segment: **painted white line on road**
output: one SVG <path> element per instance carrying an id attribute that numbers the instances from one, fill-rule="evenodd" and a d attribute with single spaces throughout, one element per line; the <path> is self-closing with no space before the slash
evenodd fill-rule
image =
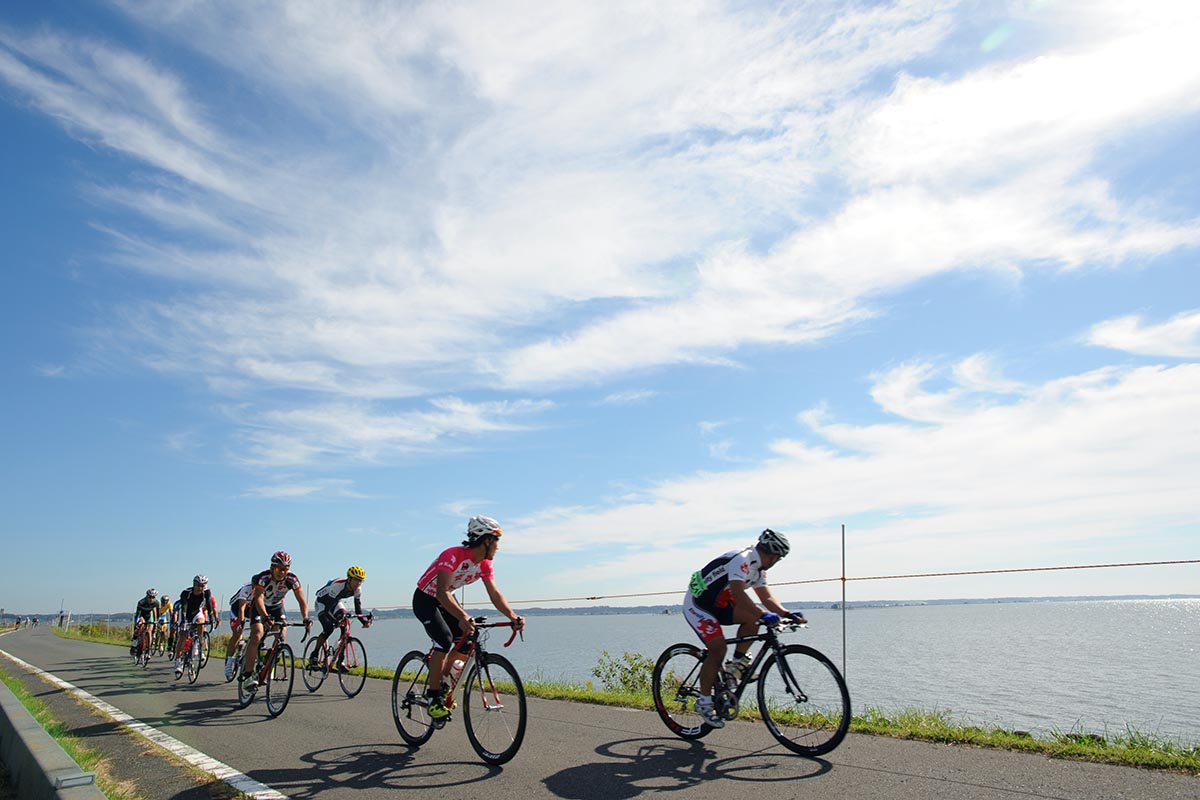
<path id="1" fill-rule="evenodd" d="M 287 796 L 215 759 L 132 717 L 114 706 L 67 682 L 1 649 L 0 654 L 94 707 L 132 731 L 165 749 L 203 771 L 225 782 L 238 791 L 256 800 L 288 800 Z"/>

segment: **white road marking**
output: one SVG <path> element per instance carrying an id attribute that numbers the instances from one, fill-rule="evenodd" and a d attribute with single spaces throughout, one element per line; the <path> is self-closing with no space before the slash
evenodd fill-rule
<path id="1" fill-rule="evenodd" d="M 125 727 L 186 761 L 190 764 L 228 784 L 236 790 L 256 800 L 288 800 L 287 796 L 221 762 L 134 718 L 112 705 L 40 668 L 36 667 L 1 649 L 0 654 L 29 671 L 38 675 L 97 709 Z"/>

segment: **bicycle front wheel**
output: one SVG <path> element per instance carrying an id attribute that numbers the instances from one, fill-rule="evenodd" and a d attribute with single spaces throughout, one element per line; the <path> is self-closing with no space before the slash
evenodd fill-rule
<path id="1" fill-rule="evenodd" d="M 339 684 L 348 698 L 353 698 L 362 691 L 367 675 L 367 657 L 365 648 L 360 640 L 354 637 L 349 637 L 345 640 L 345 644 L 339 664 L 334 665 L 338 672 Z"/>
<path id="2" fill-rule="evenodd" d="M 415 650 L 407 653 L 397 665 L 392 684 L 392 708 L 395 725 L 403 740 L 412 747 L 417 747 L 428 741 L 434 730 L 432 719 L 428 713 L 428 702 L 425 697 L 425 689 L 428 673 L 425 653 Z"/>
<path id="3" fill-rule="evenodd" d="M 489 653 L 476 660 L 467 679 L 462 698 L 462 709 L 467 736 L 477 753 L 488 763 L 503 764 L 512 759 L 520 747 L 525 733 L 527 714 L 525 693 L 522 682 L 513 665 L 504 657 Z"/>
<path id="4" fill-rule="evenodd" d="M 185 669 L 189 683 L 194 684 L 198 677 L 199 671 L 198 660 L 199 662 L 200 644 L 198 638 L 193 638 L 189 646 L 189 650 L 185 660 Z"/>
<path id="5" fill-rule="evenodd" d="M 291 696 L 295 677 L 293 659 L 294 655 L 290 646 L 282 643 L 272 658 L 272 662 L 266 674 L 266 690 L 265 695 L 268 712 L 270 716 L 275 717 L 282 713 L 289 701 Z"/>
<path id="6" fill-rule="evenodd" d="M 208 664 L 211 648 L 211 635 L 207 630 L 202 633 L 198 661 L 198 668 L 202 669 Z"/>
<path id="7" fill-rule="evenodd" d="M 678 643 L 667 648 L 660 656 L 652 672 L 652 691 L 656 710 L 667 727 L 676 735 L 685 739 L 700 739 L 713 730 L 695 710 L 695 704 L 700 695 L 699 682 L 701 666 L 705 657 L 705 652 L 692 644 Z"/>
<path id="8" fill-rule="evenodd" d="M 309 640 L 304 651 L 303 661 L 300 668 L 304 683 L 309 692 L 314 692 L 322 685 L 328 673 L 327 646 L 318 644 L 318 639 L 314 638 Z M 314 655 L 318 664 L 318 668 L 312 668 L 311 665 Z"/>
<path id="9" fill-rule="evenodd" d="M 764 720 L 771 733 L 784 746 L 797 754 L 814 757 L 831 752 L 842 742 L 848 730 L 851 719 L 850 697 L 844 680 L 834 664 L 818 650 L 802 645 L 788 645 L 766 659 L 758 682 L 758 702 Z"/>

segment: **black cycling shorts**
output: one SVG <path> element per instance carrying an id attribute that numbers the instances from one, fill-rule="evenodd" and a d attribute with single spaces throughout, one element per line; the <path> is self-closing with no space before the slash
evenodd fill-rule
<path id="1" fill-rule="evenodd" d="M 443 608 L 436 599 L 417 589 L 413 597 L 413 614 L 421 622 L 434 645 L 435 649 L 442 652 L 448 652 L 454 644 L 463 634 L 459 621 Z"/>

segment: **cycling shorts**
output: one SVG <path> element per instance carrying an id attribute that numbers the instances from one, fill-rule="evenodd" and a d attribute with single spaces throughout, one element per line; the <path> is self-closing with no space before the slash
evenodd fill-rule
<path id="1" fill-rule="evenodd" d="M 702 608 L 696 604 L 694 596 L 689 591 L 685 593 L 683 604 L 683 612 L 686 619 L 703 643 L 707 645 L 713 641 L 724 637 L 722 625 L 733 625 L 733 603 L 724 607 L 711 610 Z"/>
<path id="2" fill-rule="evenodd" d="M 434 645 L 434 649 L 440 652 L 448 652 L 454 644 L 463 634 L 459 621 L 441 606 L 437 599 L 426 594 L 418 588 L 413 595 L 413 614 L 421 622 Z"/>
<path id="3" fill-rule="evenodd" d="M 282 604 L 275 606 L 265 606 L 268 620 L 278 623 L 282 623 L 285 619 L 284 611 Z M 246 619 L 252 622 L 263 622 L 264 618 L 255 612 L 252 605 L 248 605 L 246 611 Z"/>
<path id="4" fill-rule="evenodd" d="M 322 626 L 323 636 L 328 637 L 347 614 L 347 609 L 341 604 L 335 602 L 332 606 L 321 603 L 321 609 L 318 613 L 317 618 Z"/>

